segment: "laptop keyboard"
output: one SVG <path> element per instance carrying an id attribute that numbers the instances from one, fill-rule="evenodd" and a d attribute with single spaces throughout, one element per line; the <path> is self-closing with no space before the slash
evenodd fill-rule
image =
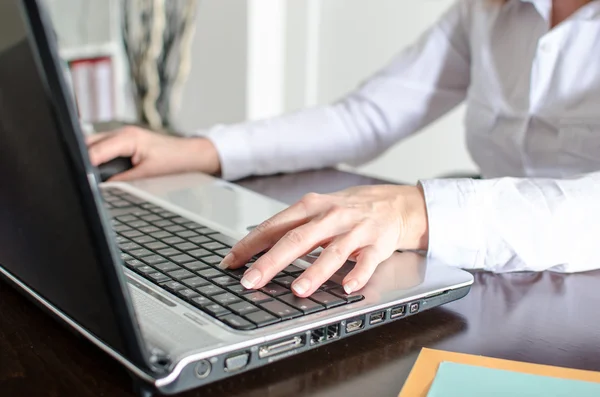
<path id="1" fill-rule="evenodd" d="M 253 258 L 247 265 L 238 269 L 222 270 L 217 267 L 235 241 L 219 232 L 166 210 L 117 188 L 102 188 L 106 207 L 112 215 L 112 224 L 125 266 L 157 285 L 233 328 L 241 330 L 250 330 L 362 300 L 363 295 L 355 294 L 347 295 L 339 284 L 328 281 L 308 298 L 298 298 L 291 292 L 291 284 L 303 270 L 292 264 L 275 276 L 273 280 L 260 290 L 246 290 L 239 282 L 247 268 L 258 258 Z"/>

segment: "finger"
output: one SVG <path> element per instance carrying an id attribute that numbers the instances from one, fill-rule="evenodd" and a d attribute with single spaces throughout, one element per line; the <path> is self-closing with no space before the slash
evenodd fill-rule
<path id="1" fill-rule="evenodd" d="M 132 134 L 124 133 L 117 133 L 104 139 L 98 141 L 88 149 L 91 163 L 95 166 L 105 163 L 117 157 L 133 157 L 136 149 L 135 140 L 134 136 Z"/>
<path id="2" fill-rule="evenodd" d="M 292 289 L 297 296 L 306 297 L 310 295 L 325 282 L 338 270 L 342 267 L 348 258 L 357 248 L 362 246 L 362 241 L 366 239 L 368 235 L 364 229 L 356 229 L 351 232 L 334 239 L 321 253 L 319 257 L 314 264 L 302 273 L 292 285 Z"/>
<path id="3" fill-rule="evenodd" d="M 103 132 L 101 133 L 96 133 L 89 135 L 88 134 L 85 138 L 85 142 L 87 146 L 90 146 L 115 134 L 115 132 Z"/>
<path id="4" fill-rule="evenodd" d="M 252 230 L 248 235 L 238 242 L 224 259 L 220 265 L 222 269 L 239 267 L 247 263 L 250 258 L 259 253 L 275 245 L 287 232 L 296 228 L 306 223 L 320 212 L 323 206 L 323 201 L 311 195 L 307 195 L 300 201 L 265 221 Z"/>
<path id="5" fill-rule="evenodd" d="M 268 283 L 273 277 L 296 259 L 304 255 L 309 252 L 322 241 L 328 239 L 333 235 L 337 235 L 339 226 L 337 223 L 329 219 L 322 219 L 320 220 L 314 220 L 289 231 L 267 252 L 256 261 L 245 274 L 242 283 L 246 288 L 260 288 Z"/>
<path id="6" fill-rule="evenodd" d="M 342 283 L 344 289 L 347 294 L 357 291 L 363 288 L 372 276 L 378 265 L 386 259 L 385 257 L 384 250 L 380 249 L 372 245 L 364 248 L 357 255 L 357 261 L 352 271 L 347 274 Z"/>

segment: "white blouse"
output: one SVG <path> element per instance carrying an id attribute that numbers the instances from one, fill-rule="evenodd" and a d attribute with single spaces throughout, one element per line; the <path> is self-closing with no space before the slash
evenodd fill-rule
<path id="1" fill-rule="evenodd" d="M 401 52 L 392 63 L 337 103 L 267 120 L 213 128 L 205 133 L 214 142 L 221 158 L 223 177 L 232 180 L 246 176 L 312 169 L 342 163 L 359 164 L 374 158 L 396 142 L 414 133 L 466 100 L 467 107 L 465 122 L 468 149 L 486 180 L 421 180 L 425 192 L 429 221 L 429 254 L 452 265 L 468 268 L 482 268 L 494 271 L 539 270 L 549 269 L 562 272 L 582 271 L 600 267 L 600 101 L 600 1 L 593 1 L 555 28 L 550 29 L 551 0 L 509 0 L 505 6 L 492 5 L 486 0 L 459 0 L 413 46 Z"/>

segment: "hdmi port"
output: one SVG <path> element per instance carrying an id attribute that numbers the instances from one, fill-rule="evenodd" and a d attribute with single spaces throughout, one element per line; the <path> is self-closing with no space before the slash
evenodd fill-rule
<path id="1" fill-rule="evenodd" d="M 268 357 L 296 349 L 304 346 L 304 338 L 301 336 L 295 336 L 295 337 L 288 339 L 283 340 L 269 345 L 265 345 L 260 347 L 258 352 L 259 358 L 264 358 Z"/>

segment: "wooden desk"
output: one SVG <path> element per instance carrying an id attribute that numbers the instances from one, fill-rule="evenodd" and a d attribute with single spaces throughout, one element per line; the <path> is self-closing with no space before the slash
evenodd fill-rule
<path id="1" fill-rule="evenodd" d="M 246 397 L 309 396 L 397 396 L 422 346 L 531 362 L 600 371 L 600 327 L 597 319 L 600 302 L 600 271 L 583 274 L 564 275 L 548 273 L 496 275 L 476 272 L 474 285 L 469 295 L 460 301 L 379 328 L 245 374 L 184 394 L 188 396 L 242 396 Z M 132 396 L 128 374 L 107 356 L 86 341 L 76 337 L 0 280 L 0 395 L 13 397 L 62 396 Z M 243 186 L 290 203 L 309 191 L 328 192 L 359 184 L 375 184 L 383 181 L 332 170 L 291 175 L 251 179 L 240 182 Z"/>

